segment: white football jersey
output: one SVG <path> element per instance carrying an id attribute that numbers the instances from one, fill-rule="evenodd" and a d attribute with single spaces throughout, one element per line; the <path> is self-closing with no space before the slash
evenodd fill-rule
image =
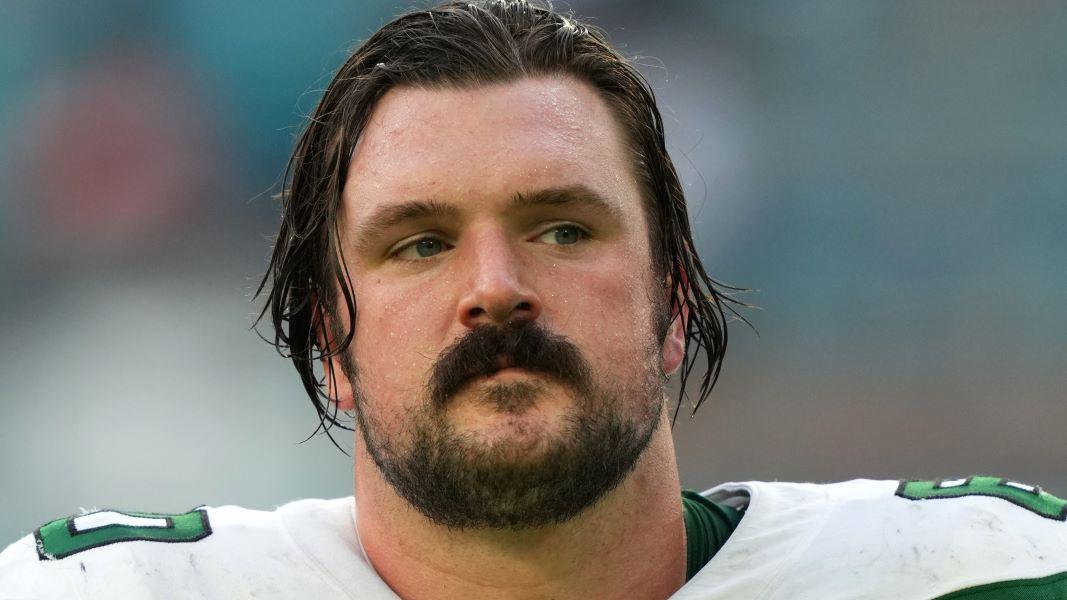
<path id="1" fill-rule="evenodd" d="M 951 599 L 1012 600 L 1067 598 L 1067 503 L 1032 486 L 990 476 L 934 481 L 884 481 L 858 480 L 828 485 L 756 482 L 723 484 L 703 494 L 716 502 L 748 507 L 740 523 L 712 560 L 672 597 L 676 600 L 748 599 L 757 600 L 933 600 L 952 594 Z"/>
<path id="2" fill-rule="evenodd" d="M 972 478 L 937 482 L 855 481 L 827 485 L 753 482 L 724 484 L 703 493 L 713 500 L 745 510 L 739 525 L 713 559 L 672 597 L 677 600 L 863 599 L 868 600 L 958 598 L 1031 598 L 1013 595 L 1021 590 L 1067 591 L 1067 503 L 1032 487 L 995 478 Z M 225 600 L 237 598 L 385 600 L 398 598 L 372 568 L 361 548 L 354 525 L 355 503 L 351 497 L 337 500 L 301 500 L 272 511 L 204 507 L 179 515 L 101 511 L 50 522 L 0 553 L 0 600 L 89 600 L 100 598 L 135 600 L 179 598 Z"/>
<path id="3" fill-rule="evenodd" d="M 49 523 L 32 535 L 19 540 L 0 555 L 0 600 L 94 600 L 99 599 L 150 600 L 177 599 L 228 600 L 250 598 L 270 600 L 396 599 L 396 595 L 377 575 L 362 551 L 356 535 L 352 497 L 334 500 L 300 500 L 266 512 L 231 506 L 201 508 L 182 515 L 127 514 L 105 511 Z M 184 532 L 171 539 L 149 538 L 184 528 Z M 77 540 L 95 532 L 102 537 L 77 546 Z"/>

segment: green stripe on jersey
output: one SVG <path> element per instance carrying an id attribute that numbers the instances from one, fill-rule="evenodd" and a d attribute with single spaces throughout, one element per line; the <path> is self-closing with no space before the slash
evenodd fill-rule
<path id="1" fill-rule="evenodd" d="M 1039 487 L 997 477 L 975 476 L 966 478 L 929 481 L 902 481 L 895 495 L 912 500 L 939 500 L 972 496 L 985 496 L 998 498 L 1012 503 L 1045 518 L 1062 521 L 1067 520 L 1067 501 L 1046 492 Z"/>
<path id="2" fill-rule="evenodd" d="M 195 542 L 208 536 L 212 532 L 206 509 L 195 509 L 183 514 L 138 513 L 128 513 L 106 510 L 54 520 L 42 526 L 34 532 L 39 560 L 58 560 L 94 548 L 121 542 L 136 541 L 175 542 Z"/>

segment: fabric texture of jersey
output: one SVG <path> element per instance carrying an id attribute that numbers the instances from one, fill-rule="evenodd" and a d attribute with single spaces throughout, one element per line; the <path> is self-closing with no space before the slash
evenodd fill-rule
<path id="1" fill-rule="evenodd" d="M 272 511 L 257 511 L 235 507 L 205 508 L 213 533 L 197 541 L 186 543 L 139 541 L 115 543 L 86 550 L 59 560 L 41 560 L 34 535 L 25 537 L 0 554 L 0 597 L 4 600 L 86 600 L 109 599 L 135 600 L 164 599 L 229 600 L 237 598 L 254 598 L 270 600 L 314 598 L 318 600 L 398 598 L 377 575 L 361 550 L 354 525 L 354 505 L 352 497 L 335 500 L 301 500 Z"/>
<path id="2" fill-rule="evenodd" d="M 828 485 L 750 482 L 725 484 L 703 493 L 711 500 L 733 506 L 748 505 L 743 519 L 713 559 L 672 598 L 676 600 L 748 599 L 755 600 L 817 599 L 822 600 L 1049 600 L 1067 597 L 1067 521 L 1046 517 L 1003 498 L 986 495 L 966 495 L 915 500 L 898 495 L 900 481 L 856 480 Z"/>
<path id="3" fill-rule="evenodd" d="M 1062 598 L 1067 589 L 1067 522 L 1045 517 L 1019 504 L 986 494 L 913 499 L 897 493 L 903 487 L 896 481 L 859 480 L 830 485 L 746 482 L 721 485 L 702 494 L 711 500 L 745 512 L 741 521 L 713 558 L 673 596 L 675 600 L 777 599 L 928 600 L 942 598 L 955 600 Z M 273 511 L 248 510 L 237 507 L 201 508 L 210 524 L 210 534 L 192 541 L 130 541 L 95 546 L 54 561 L 40 555 L 37 540 L 31 534 L 0 552 L 0 598 L 5 600 L 121 598 L 125 600 L 188 598 L 209 600 L 255 597 L 261 599 L 315 598 L 320 600 L 398 598 L 373 569 L 363 552 L 354 525 L 354 499 L 296 501 Z M 93 527 L 92 519 L 105 520 L 110 526 L 136 527 L 151 516 L 134 516 L 124 526 L 117 523 L 122 515 L 91 516 L 87 523 L 68 523 L 71 535 Z"/>

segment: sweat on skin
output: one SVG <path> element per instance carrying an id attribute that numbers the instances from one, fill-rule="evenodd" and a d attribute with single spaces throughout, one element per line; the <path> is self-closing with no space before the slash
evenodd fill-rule
<path id="1" fill-rule="evenodd" d="M 479 325 L 501 325 L 513 319 L 529 319 L 576 344 L 590 365 L 598 383 L 617 392 L 619 416 L 654 430 L 632 473 L 591 507 L 563 524 L 517 530 L 447 528 L 432 522 L 399 497 L 374 464 L 357 429 L 355 468 L 359 537 L 376 570 L 404 598 L 512 598 L 667 597 L 685 582 L 685 539 L 674 450 L 665 410 L 662 376 L 678 369 L 684 350 L 682 319 L 676 319 L 661 340 L 655 331 L 655 310 L 666 302 L 651 296 L 668 288 L 653 277 L 642 197 L 628 149 L 614 114 L 591 86 L 568 76 L 548 75 L 468 88 L 394 88 L 377 103 L 352 157 L 343 194 L 340 240 L 358 308 L 351 356 L 359 368 L 359 396 L 345 377 L 334 380 L 340 409 L 366 411 L 381 437 L 404 449 L 410 416 L 417 413 L 435 360 L 452 342 Z M 461 390 L 445 407 L 447 423 L 464 437 L 520 461 L 536 461 L 561 440 L 576 400 L 568 387 L 521 369 L 507 369 Z M 495 411 L 485 403 L 472 401 L 479 385 L 502 384 L 533 380 L 541 389 L 536 401 L 520 412 Z M 536 202 L 540 191 L 561 189 L 582 190 L 596 201 Z M 394 207 L 406 204 L 423 205 L 383 228 L 371 226 Z M 578 227 L 584 233 L 576 243 L 572 230 L 561 238 L 558 227 Z M 334 373 L 343 373 L 341 359 L 334 356 Z"/>

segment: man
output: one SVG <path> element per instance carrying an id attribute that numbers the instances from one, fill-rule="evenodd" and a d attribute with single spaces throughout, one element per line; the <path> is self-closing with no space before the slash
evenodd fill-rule
<path id="1" fill-rule="evenodd" d="M 693 349 L 708 354 L 700 401 L 717 377 L 725 346 L 724 302 L 693 249 L 681 187 L 665 150 L 660 117 L 648 87 L 597 31 L 559 14 L 518 0 L 451 3 L 401 16 L 374 35 L 346 63 L 328 87 L 290 161 L 285 213 L 270 269 L 268 306 L 280 349 L 291 355 L 324 428 L 342 424 L 340 411 L 355 415 L 355 498 L 299 501 L 270 512 L 204 507 L 179 515 L 103 511 L 50 522 L 0 555 L 0 598 L 682 598 L 1053 598 L 1067 596 L 1067 503 L 1029 485 L 993 478 L 911 482 L 856 481 L 832 485 L 747 483 L 722 485 L 704 494 L 680 493 L 664 385 L 667 374 L 690 371 Z"/>

